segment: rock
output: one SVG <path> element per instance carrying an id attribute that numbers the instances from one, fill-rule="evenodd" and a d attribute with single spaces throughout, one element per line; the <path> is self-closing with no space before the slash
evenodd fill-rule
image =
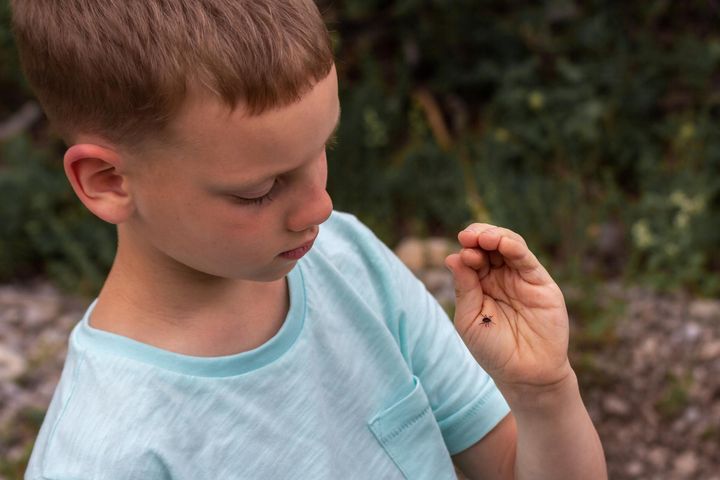
<path id="1" fill-rule="evenodd" d="M 720 322 L 720 300 L 708 299 L 697 299 L 690 302 L 688 309 L 688 312 L 690 316 L 699 320 Z"/>
<path id="2" fill-rule="evenodd" d="M 436 268 L 423 272 L 420 277 L 428 290 L 441 305 L 447 305 L 453 303 L 455 298 L 453 278 L 451 272 L 444 268 Z"/>
<path id="3" fill-rule="evenodd" d="M 621 416 L 625 416 L 630 412 L 630 408 L 626 401 L 623 400 L 616 395 L 608 394 L 603 400 L 603 407 L 606 412 L 613 415 Z"/>
<path id="4" fill-rule="evenodd" d="M 81 321 L 83 313 L 83 309 L 79 311 L 73 311 L 64 314 L 58 317 L 55 323 L 62 332 L 69 332 L 75 325 Z M 82 307 L 84 310 L 85 306 Z"/>
<path id="5" fill-rule="evenodd" d="M 652 361 L 658 357 L 658 351 L 660 347 L 659 341 L 656 337 L 653 336 L 645 338 L 640 345 L 636 347 L 634 352 L 635 359 L 635 363 L 641 365 L 645 364 L 646 361 Z"/>
<path id="6" fill-rule="evenodd" d="M 693 342 L 697 340 L 701 336 L 702 332 L 702 328 L 698 324 L 694 322 L 688 322 L 683 326 L 682 333 L 685 340 L 689 342 Z"/>
<path id="7" fill-rule="evenodd" d="M 674 459 L 673 463 L 674 471 L 683 478 L 690 478 L 697 472 L 699 465 L 698 455 L 692 451 L 686 451 Z"/>
<path id="8" fill-rule="evenodd" d="M 7 326 L 8 329 L 11 326 L 17 325 L 22 319 L 22 309 L 17 305 L 9 305 L 7 306 L 3 306 L 0 309 L 0 326 Z"/>
<path id="9" fill-rule="evenodd" d="M 642 462 L 635 460 L 627 464 L 625 468 L 625 472 L 632 477 L 638 477 L 644 472 L 645 468 Z"/>
<path id="10" fill-rule="evenodd" d="M 416 273 L 423 269 L 425 265 L 424 243 L 419 239 L 413 237 L 409 237 L 401 241 L 399 245 L 396 247 L 395 252 L 402 262 L 411 270 Z"/>
<path id="11" fill-rule="evenodd" d="M 24 458 L 25 454 L 25 448 L 21 444 L 17 446 L 9 449 L 6 456 L 6 460 L 12 463 L 18 463 Z"/>
<path id="12" fill-rule="evenodd" d="M 709 361 L 715 359 L 720 358 L 720 340 L 713 340 L 706 343 L 700 348 L 699 354 L 699 358 L 704 361 Z"/>
<path id="13" fill-rule="evenodd" d="M 0 398 L 4 398 L 9 399 L 16 398 L 20 395 L 21 389 L 16 383 L 10 382 L 0 381 Z M 0 405 L 4 405 L 1 402 Z"/>
<path id="14" fill-rule="evenodd" d="M 425 241 L 425 246 L 426 266 L 432 268 L 444 268 L 445 262 L 444 264 L 445 259 L 453 250 L 449 240 L 442 237 L 431 237 Z"/>
<path id="15" fill-rule="evenodd" d="M 448 239 L 441 237 L 433 237 L 423 240 L 413 237 L 408 237 L 400 242 L 395 251 L 396 255 L 402 260 L 404 264 L 414 272 L 418 272 L 425 268 L 431 269 L 436 268 L 445 268 L 445 259 L 453 250 L 452 243 Z"/>
<path id="16" fill-rule="evenodd" d="M 702 414 L 699 409 L 695 406 L 689 406 L 683 413 L 683 420 L 688 423 L 692 424 L 696 423 L 701 420 Z"/>
<path id="17" fill-rule="evenodd" d="M 36 328 L 45 324 L 55 319 L 59 313 L 61 305 L 58 296 L 49 296 L 36 297 L 32 302 L 27 302 L 25 306 L 24 319 L 25 324 L 32 328 Z"/>
<path id="18" fill-rule="evenodd" d="M 669 453 L 668 449 L 661 447 L 653 447 L 648 453 L 647 458 L 651 464 L 659 470 L 661 470 L 665 468 L 667 464 Z"/>
<path id="19" fill-rule="evenodd" d="M 4 346 L 0 345 L 0 382 L 11 381 L 21 376 L 26 370 L 27 366 L 25 360 L 19 355 Z"/>
<path id="20" fill-rule="evenodd" d="M 18 303 L 19 293 L 18 288 L 11 285 L 2 285 L 0 288 L 0 304 L 4 305 L 8 305 Z"/>

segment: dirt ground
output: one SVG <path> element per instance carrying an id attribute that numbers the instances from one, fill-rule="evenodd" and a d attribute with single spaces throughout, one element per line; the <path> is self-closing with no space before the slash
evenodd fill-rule
<path id="1" fill-rule="evenodd" d="M 609 303 L 622 306 L 615 317 L 605 319 L 594 336 L 573 339 L 572 360 L 581 381 L 584 399 L 603 441 L 611 479 L 720 480 L 720 300 L 697 299 L 682 295 L 662 295 L 645 289 L 609 284 L 599 290 Z M 87 300 L 64 296 L 45 283 L 30 286 L 0 285 L 0 480 L 21 478 L 32 443 L 59 376 L 65 354 L 67 335 L 84 310 Z M 439 270 L 424 276 L 431 290 L 441 296 L 451 291 Z M 571 291 L 567 298 L 581 293 Z"/>
<path id="2" fill-rule="evenodd" d="M 720 300 L 694 298 L 681 294 L 664 295 L 641 288 L 625 288 L 619 285 L 609 285 L 603 289 L 608 298 L 620 300 L 626 306 L 615 322 L 612 337 L 600 351 L 584 357 L 580 350 L 573 355 L 576 368 L 581 376 L 585 402 L 601 436 L 606 454 L 611 479 L 720 480 Z"/>

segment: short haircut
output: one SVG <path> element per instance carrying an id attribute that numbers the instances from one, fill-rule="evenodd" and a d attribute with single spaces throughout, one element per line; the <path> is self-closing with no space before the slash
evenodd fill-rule
<path id="1" fill-rule="evenodd" d="M 199 86 L 208 89 L 232 109 L 241 104 L 252 115 L 293 103 L 329 73 L 333 64 L 331 40 L 314 0 L 11 0 L 13 27 L 25 74 L 54 128 L 70 144 L 79 133 L 93 133 L 119 145 L 129 146 L 163 134 L 183 103 L 190 89 Z"/>

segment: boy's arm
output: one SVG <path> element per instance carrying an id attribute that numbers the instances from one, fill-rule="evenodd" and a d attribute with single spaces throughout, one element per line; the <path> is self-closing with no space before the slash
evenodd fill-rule
<path id="1" fill-rule="evenodd" d="M 478 443 L 455 456 L 460 467 L 470 478 L 527 479 L 607 479 L 604 456 L 599 439 L 581 399 L 576 376 L 569 363 L 567 355 L 568 335 L 568 316 L 560 289 L 531 252 L 522 238 L 514 232 L 485 224 L 475 224 L 458 235 L 463 251 L 448 257 L 446 263 L 453 273 L 457 297 L 455 326 L 463 340 L 480 364 L 491 376 L 511 407 L 512 413 Z"/>
<path id="2" fill-rule="evenodd" d="M 529 400 L 538 399 L 537 404 L 523 406 L 508 399 L 513 412 L 500 422 L 492 431 L 476 444 L 453 457 L 456 463 L 469 479 L 607 479 L 603 452 L 599 439 L 580 397 L 574 374 L 566 383 L 558 386 L 558 392 L 540 394 L 541 399 L 529 392 L 527 396 Z"/>

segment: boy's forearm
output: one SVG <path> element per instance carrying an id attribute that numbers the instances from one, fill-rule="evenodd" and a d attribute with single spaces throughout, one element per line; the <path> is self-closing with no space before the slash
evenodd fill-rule
<path id="1" fill-rule="evenodd" d="M 606 465 L 603 451 L 599 438 L 581 398 L 576 375 L 572 372 L 558 385 L 540 391 L 533 389 L 519 389 L 508 386 L 499 386 L 510 406 L 517 424 L 517 445 L 514 478 L 520 480 L 603 479 L 607 479 Z"/>

